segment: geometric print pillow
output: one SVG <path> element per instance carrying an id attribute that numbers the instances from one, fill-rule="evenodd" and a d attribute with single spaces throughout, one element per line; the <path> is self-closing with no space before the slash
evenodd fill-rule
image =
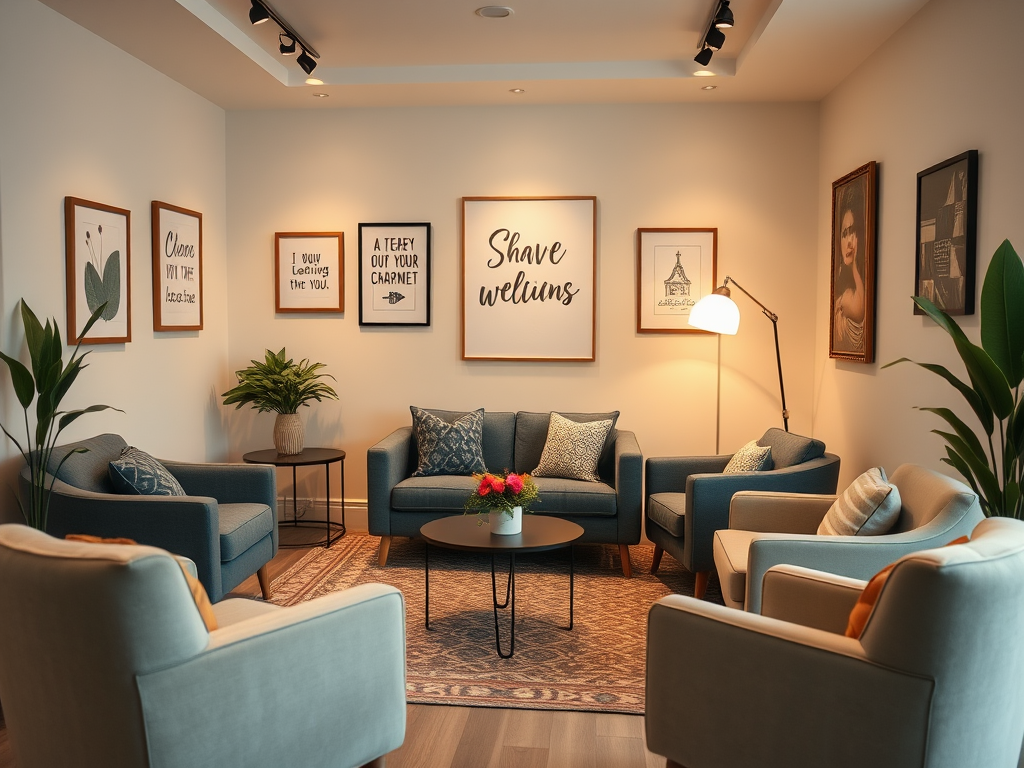
<path id="1" fill-rule="evenodd" d="M 882 467 L 873 467 L 862 474 L 837 498 L 822 520 L 817 530 L 817 535 L 868 536 L 885 534 L 893 527 L 900 515 L 902 503 L 898 488 L 889 482 Z"/>
<path id="2" fill-rule="evenodd" d="M 141 450 L 130 446 L 123 449 L 118 459 L 108 463 L 108 474 L 116 491 L 123 494 L 147 495 L 185 496 L 186 492 L 178 481 L 158 460 Z"/>
<path id="3" fill-rule="evenodd" d="M 411 476 L 415 477 L 441 475 L 468 475 L 486 471 L 482 450 L 482 439 L 484 408 L 473 411 L 451 423 L 423 409 L 412 406 L 413 434 L 418 453 L 418 466 Z"/>
<path id="4" fill-rule="evenodd" d="M 609 420 L 581 423 L 567 419 L 556 413 L 551 412 L 547 436 L 539 464 L 532 474 L 538 477 L 556 477 L 596 482 L 600 481 L 596 469 L 606 439 L 613 422 Z"/>
<path id="5" fill-rule="evenodd" d="M 723 471 L 724 475 L 741 472 L 770 470 L 773 466 L 770 446 L 759 446 L 756 440 L 749 442 L 738 450 L 732 457 Z"/>

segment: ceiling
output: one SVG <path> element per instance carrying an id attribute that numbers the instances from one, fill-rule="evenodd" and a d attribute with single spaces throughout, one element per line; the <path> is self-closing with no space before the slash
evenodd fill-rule
<path id="1" fill-rule="evenodd" d="M 249 24 L 250 0 L 42 0 L 46 5 L 227 110 L 526 103 L 606 103 L 708 101 L 816 101 L 830 92 L 928 0 L 730 0 L 736 23 L 708 68 L 715 77 L 694 77 L 701 67 L 692 61 L 718 0 L 496 0 L 510 5 L 515 13 L 504 19 L 483 18 L 474 12 L 484 0 L 267 0 L 277 14 L 321 54 L 314 75 L 325 82 L 311 87 L 293 58 L 279 55 L 276 24 Z"/>

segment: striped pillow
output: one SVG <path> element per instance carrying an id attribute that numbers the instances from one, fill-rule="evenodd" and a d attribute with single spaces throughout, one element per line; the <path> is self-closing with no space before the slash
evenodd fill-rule
<path id="1" fill-rule="evenodd" d="M 851 535 L 867 536 L 884 534 L 890 530 L 898 518 L 901 508 L 901 498 L 897 488 L 888 482 L 883 467 L 874 467 L 859 476 L 831 506 L 817 529 L 817 535 Z"/>

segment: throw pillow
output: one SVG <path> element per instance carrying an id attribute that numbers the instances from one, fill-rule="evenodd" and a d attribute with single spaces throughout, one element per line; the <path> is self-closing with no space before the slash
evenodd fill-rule
<path id="1" fill-rule="evenodd" d="M 858 477 L 831 506 L 817 529 L 817 535 L 877 535 L 886 533 L 896 522 L 902 506 L 899 490 L 888 482 L 883 467 L 874 467 Z"/>
<path id="2" fill-rule="evenodd" d="M 122 450 L 118 459 L 109 462 L 108 472 L 115 491 L 122 494 L 180 496 L 187 495 L 180 483 L 157 459 L 134 447 L 128 446 Z"/>
<path id="3" fill-rule="evenodd" d="M 851 612 L 845 634 L 848 637 L 859 639 L 865 628 L 869 617 L 874 608 L 883 587 L 897 563 L 892 563 L 884 568 L 869 581 Z M 961 536 L 944 546 L 954 546 L 969 542 L 969 536 Z"/>
<path id="4" fill-rule="evenodd" d="M 412 406 L 413 434 L 418 453 L 418 465 L 412 477 L 443 475 L 468 475 L 486 471 L 482 448 L 484 409 L 473 411 L 452 422 L 447 421 L 423 409 Z"/>
<path id="5" fill-rule="evenodd" d="M 749 442 L 738 450 L 731 458 L 723 471 L 726 474 L 754 471 L 763 471 L 772 469 L 773 465 L 770 446 L 759 446 L 756 440 Z"/>
<path id="6" fill-rule="evenodd" d="M 539 464 L 531 474 L 540 477 L 556 477 L 596 482 L 600 480 L 596 470 L 607 435 L 612 426 L 612 420 L 579 423 L 565 418 L 556 413 L 551 412 L 547 436 Z"/>

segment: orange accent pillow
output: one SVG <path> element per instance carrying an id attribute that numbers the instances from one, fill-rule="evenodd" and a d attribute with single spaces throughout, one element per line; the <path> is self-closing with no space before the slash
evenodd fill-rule
<path id="1" fill-rule="evenodd" d="M 217 621 L 205 589 L 199 580 L 192 576 L 181 562 L 177 561 L 182 570 L 197 608 L 208 631 L 213 631 L 218 629 Z M 126 538 L 106 538 L 85 534 L 66 534 L 65 539 L 71 541 L 124 545 L 137 545 L 136 541 Z"/>
<path id="2" fill-rule="evenodd" d="M 869 617 L 874 608 L 880 593 L 895 566 L 895 562 L 885 567 L 871 579 L 861 594 L 850 615 L 845 633 L 847 637 L 859 639 L 865 628 Z M 953 546 L 969 542 L 969 536 L 962 536 L 950 542 L 946 546 Z"/>

